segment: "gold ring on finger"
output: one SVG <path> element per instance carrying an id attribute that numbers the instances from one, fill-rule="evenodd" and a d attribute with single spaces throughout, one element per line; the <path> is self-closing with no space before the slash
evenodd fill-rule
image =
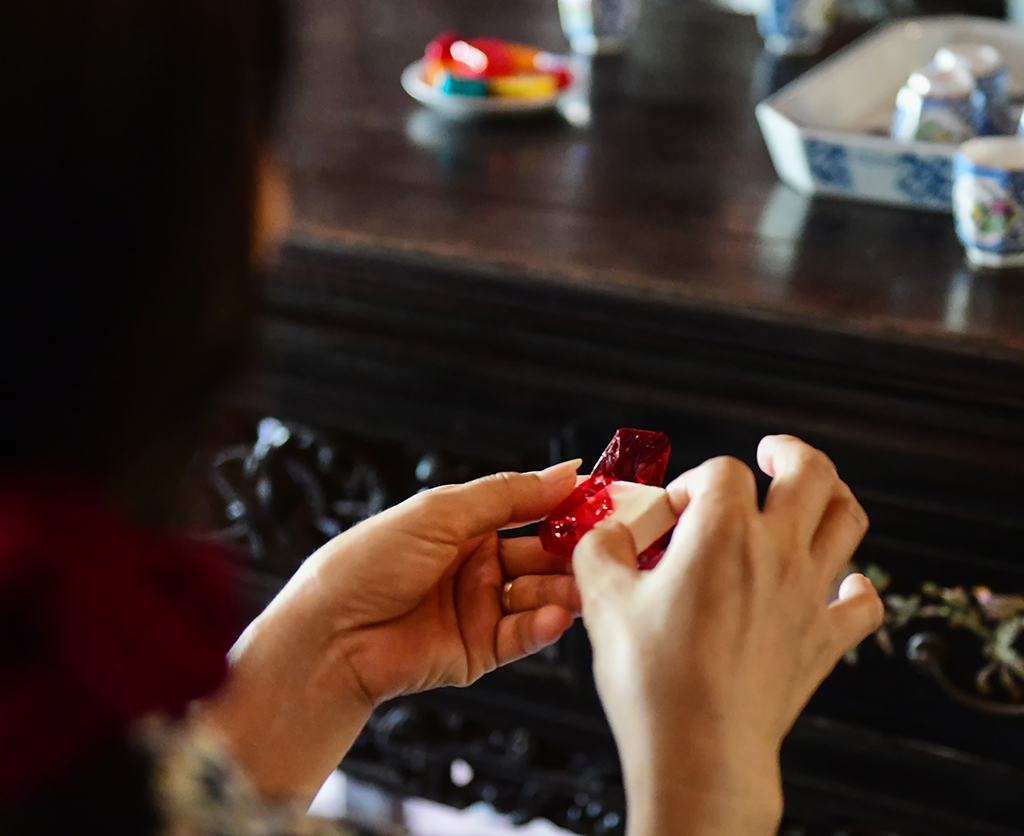
<path id="1" fill-rule="evenodd" d="M 511 598 L 511 594 L 513 583 L 513 581 L 506 581 L 503 587 L 501 601 L 503 611 L 507 614 L 512 612 Z"/>

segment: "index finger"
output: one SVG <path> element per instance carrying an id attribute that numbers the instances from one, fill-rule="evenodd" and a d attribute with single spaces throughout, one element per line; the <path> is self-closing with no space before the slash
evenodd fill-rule
<path id="1" fill-rule="evenodd" d="M 735 458 L 718 456 L 686 472 L 671 482 L 666 488 L 674 510 L 681 514 L 664 557 L 651 573 L 685 570 L 690 562 L 683 555 L 702 554 L 702 546 L 719 538 L 724 530 L 732 529 L 734 534 L 742 534 L 742 520 L 751 518 L 758 513 L 756 484 L 751 469 Z M 719 549 L 715 548 L 710 551 L 717 554 Z"/>
<path id="2" fill-rule="evenodd" d="M 577 459 L 554 465 L 542 471 L 525 473 L 511 472 L 499 473 L 462 484 L 444 486 L 420 493 L 421 506 L 432 516 L 438 530 L 446 533 L 454 543 L 491 533 L 511 525 L 521 525 L 545 517 L 571 493 L 576 483 L 576 472 L 582 460 Z"/>

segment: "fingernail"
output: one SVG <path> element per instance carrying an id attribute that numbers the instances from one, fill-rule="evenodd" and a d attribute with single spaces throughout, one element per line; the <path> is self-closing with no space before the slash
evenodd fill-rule
<path id="1" fill-rule="evenodd" d="M 555 464 L 537 473 L 542 482 L 550 484 L 555 484 L 560 483 L 575 475 L 584 461 L 579 458 Z"/>
<path id="2" fill-rule="evenodd" d="M 861 574 L 853 573 L 844 578 L 839 587 L 838 596 L 839 600 L 845 600 L 873 589 L 873 585 L 867 577 Z"/>

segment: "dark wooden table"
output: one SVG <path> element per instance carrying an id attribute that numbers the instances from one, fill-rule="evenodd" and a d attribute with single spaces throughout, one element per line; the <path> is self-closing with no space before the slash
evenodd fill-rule
<path id="1" fill-rule="evenodd" d="M 395 499 L 424 485 L 504 467 L 534 467 L 577 452 L 592 461 L 617 425 L 668 430 L 674 441 L 673 474 L 714 454 L 729 453 L 751 462 L 758 437 L 777 430 L 798 434 L 826 449 L 867 507 L 874 525 L 857 560 L 878 565 L 891 575 L 890 595 L 918 593 L 923 582 L 962 589 L 976 613 L 975 585 L 1006 593 L 1024 592 L 1024 274 L 969 272 L 947 216 L 798 196 L 778 183 L 753 117 L 753 103 L 808 64 L 763 56 L 753 21 L 692 2 L 650 0 L 625 55 L 595 63 L 589 122 L 573 126 L 556 115 L 514 122 L 450 123 L 423 109 L 400 90 L 398 75 L 438 30 L 497 35 L 564 52 L 554 0 L 478 4 L 467 0 L 302 0 L 297 10 L 298 60 L 281 144 L 294 179 L 295 235 L 267 286 L 262 328 L 265 350 L 259 388 L 240 399 L 248 411 L 270 411 L 317 428 L 378 466 Z M 894 628 L 892 657 L 870 642 L 856 667 L 842 667 L 828 680 L 787 743 L 785 769 L 793 832 L 1010 833 L 1024 833 L 1024 714 L 1015 673 L 984 694 L 973 677 L 986 663 L 982 636 L 958 627 L 947 599 L 945 615 Z M 355 771 L 386 784 L 462 804 L 482 796 L 524 818 L 540 813 L 586 832 L 619 832 L 622 810 L 613 752 L 590 683 L 585 639 L 577 631 L 544 659 L 486 679 L 470 691 L 403 703 L 380 716 L 350 761 Z M 443 770 L 456 754 L 474 763 L 479 777 L 467 788 L 452 787 Z M 907 662 L 907 639 L 924 633 L 935 653 Z M 518 728 L 543 755 L 516 756 L 511 741 Z"/>
<path id="2" fill-rule="evenodd" d="M 955 354 L 996 353 L 1012 356 L 1024 349 L 1024 286 L 1019 275 L 968 277 L 948 217 L 828 201 L 809 203 L 778 183 L 753 116 L 752 105 L 767 92 L 774 69 L 749 18 L 711 12 L 695 3 L 650 2 L 640 31 L 624 59 L 598 64 L 590 125 L 576 130 L 557 118 L 520 124 L 453 125 L 418 106 L 396 84 L 403 66 L 418 56 L 431 32 L 445 26 L 467 32 L 495 32 L 564 51 L 553 1 L 490 5 L 453 2 L 309 3 L 302 30 L 304 49 L 288 123 L 299 235 L 321 243 L 394 252 L 510 271 L 546 284 L 660 302 L 677 307 L 746 312 L 749 317 L 895 342 L 934 346 Z"/>

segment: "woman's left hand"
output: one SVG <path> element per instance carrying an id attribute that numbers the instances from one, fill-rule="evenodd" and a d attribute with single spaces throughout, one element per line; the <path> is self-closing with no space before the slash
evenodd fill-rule
<path id="1" fill-rule="evenodd" d="M 579 594 L 568 562 L 545 552 L 536 537 L 498 538 L 498 530 L 543 518 L 573 490 L 580 461 L 573 460 L 536 473 L 507 473 L 423 492 L 338 536 L 310 557 L 264 613 L 246 630 L 232 654 L 232 676 L 225 690 L 205 705 L 201 713 L 227 737 L 233 750 L 266 796 L 285 797 L 314 791 L 352 743 L 374 706 L 393 696 L 449 685 L 468 685 L 492 669 L 536 651 L 560 638 L 580 609 Z"/>
<path id="2" fill-rule="evenodd" d="M 497 667 L 530 654 L 558 640 L 580 611 L 579 595 L 568 560 L 544 552 L 537 537 L 498 538 L 497 530 L 541 519 L 572 491 L 579 461 L 563 463 L 540 473 L 505 473 L 425 491 L 339 536 L 314 553 L 294 579 L 328 620 L 329 641 L 338 645 L 371 704 L 394 696 L 449 685 L 465 686 Z"/>

